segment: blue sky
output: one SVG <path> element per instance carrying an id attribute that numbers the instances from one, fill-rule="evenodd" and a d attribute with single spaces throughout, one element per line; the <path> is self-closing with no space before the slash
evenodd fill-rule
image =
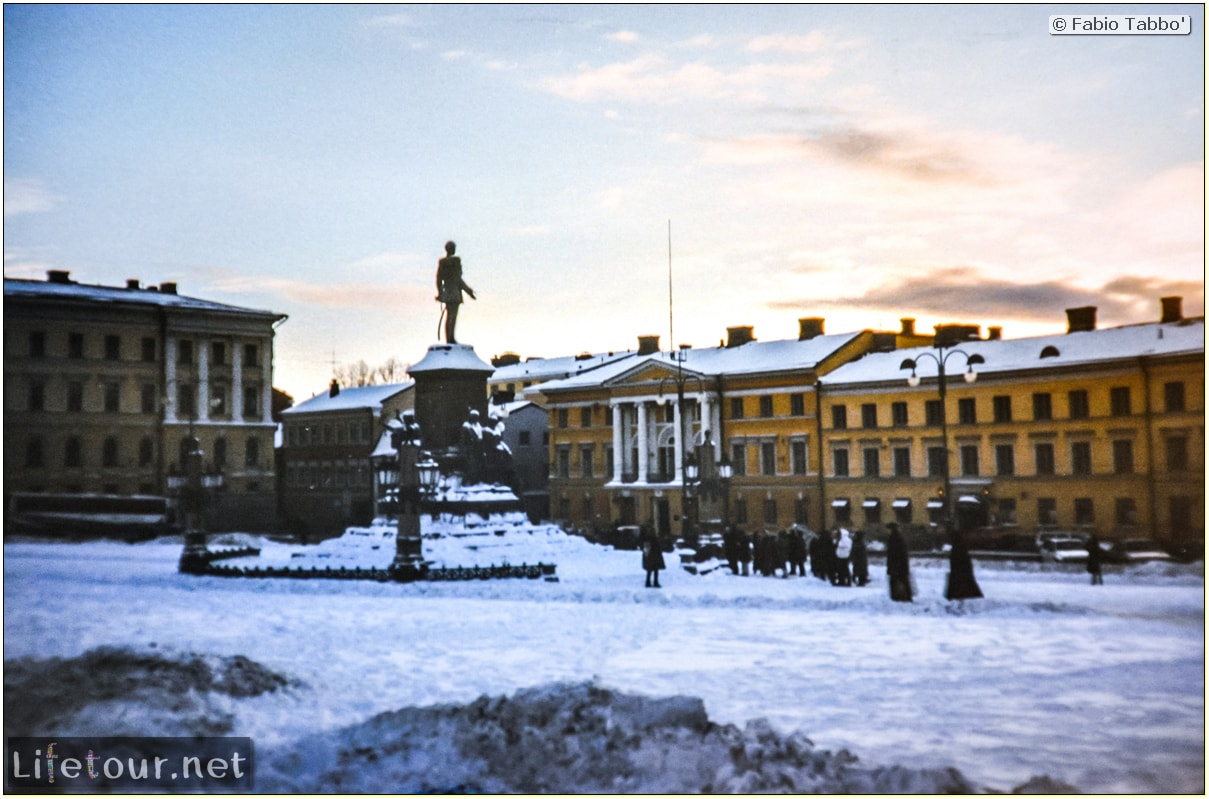
<path id="1" fill-rule="evenodd" d="M 86 283 L 179 281 L 181 293 L 289 314 L 278 333 L 275 383 L 301 400 L 326 387 L 333 362 L 418 361 L 439 336 L 433 277 L 445 240 L 455 240 L 478 300 L 462 307 L 458 335 L 485 359 L 506 350 L 537 357 L 632 348 L 645 333 L 668 345 L 669 220 L 677 343 L 715 346 L 729 326 L 752 325 L 760 341 L 796 337 L 798 317 L 824 316 L 827 332 L 899 328 L 899 318 L 1002 326 L 1008 338 L 1062 331 L 1067 306 L 1097 305 L 1102 326 L 1158 319 L 1160 295 L 1183 295 L 1185 314 L 1204 313 L 1204 22 L 1202 6 L 1147 6 L 1145 11 L 1192 15 L 1190 36 L 1050 36 L 1050 13 L 1129 13 L 1131 6 L 483 6 L 5 5 L 4 12 L 5 275 L 37 278 L 54 267 Z"/>

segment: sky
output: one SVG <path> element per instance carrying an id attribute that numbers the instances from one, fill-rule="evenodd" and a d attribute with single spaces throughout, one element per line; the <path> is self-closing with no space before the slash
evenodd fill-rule
<path id="1" fill-rule="evenodd" d="M 1145 11 L 1191 15 L 1190 36 L 1055 36 L 1047 28 L 1051 13 L 1126 14 L 1143 6 L 553 5 L 9 5 L 4 6 L 4 276 L 42 279 L 48 269 L 65 269 L 83 283 L 178 282 L 181 294 L 288 314 L 275 344 L 275 385 L 301 400 L 326 389 L 336 363 L 418 362 L 440 336 L 434 274 L 446 240 L 454 240 L 477 299 L 462 305 L 456 336 L 486 360 L 505 351 L 543 357 L 634 349 L 639 335 L 659 335 L 662 345 L 716 346 L 730 326 L 751 325 L 758 341 L 796 338 L 801 317 L 824 317 L 826 333 L 898 328 L 906 316 L 923 332 L 944 321 L 1002 326 L 1005 338 L 1063 332 L 1066 308 L 1095 304 L 1100 326 L 1158 320 L 1160 296 L 1182 295 L 1185 315 L 1204 313 L 1205 18 L 1202 5 L 1146 5 Z"/>

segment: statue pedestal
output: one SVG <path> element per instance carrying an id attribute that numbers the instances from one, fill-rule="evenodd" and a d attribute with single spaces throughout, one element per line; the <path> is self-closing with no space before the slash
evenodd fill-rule
<path id="1" fill-rule="evenodd" d="M 470 344 L 435 344 L 429 347 L 426 356 L 407 370 L 415 382 L 415 416 L 423 432 L 424 447 L 437 456 L 457 447 L 463 425 L 472 409 L 478 411 L 481 418 L 486 419 L 488 399 L 487 380 L 495 369 L 479 358 Z"/>

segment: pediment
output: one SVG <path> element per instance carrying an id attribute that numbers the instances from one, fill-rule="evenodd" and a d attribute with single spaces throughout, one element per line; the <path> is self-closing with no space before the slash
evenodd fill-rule
<path id="1" fill-rule="evenodd" d="M 647 386 L 656 385 L 665 381 L 670 383 L 682 377 L 687 378 L 694 377 L 698 379 L 706 378 L 701 373 L 688 369 L 678 369 L 672 365 L 660 362 L 649 361 L 637 365 L 633 368 L 611 378 L 605 384 L 611 388 L 622 388 L 628 386 Z"/>

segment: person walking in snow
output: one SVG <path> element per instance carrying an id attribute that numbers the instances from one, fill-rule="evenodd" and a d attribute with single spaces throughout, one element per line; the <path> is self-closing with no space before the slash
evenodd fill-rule
<path id="1" fill-rule="evenodd" d="M 904 539 L 900 532 L 898 523 L 892 522 L 887 525 L 890 533 L 887 543 L 887 569 L 890 597 L 892 601 L 905 602 L 911 602 L 913 597 L 910 579 L 908 550 Z"/>
<path id="2" fill-rule="evenodd" d="M 853 544 L 851 533 L 845 528 L 840 528 L 838 538 L 836 542 L 835 557 L 836 584 L 842 586 L 851 586 L 852 582 L 850 570 L 850 561 Z"/>
<path id="3" fill-rule="evenodd" d="M 852 578 L 855 585 L 860 586 L 866 586 L 869 580 L 868 571 L 868 553 L 864 530 L 858 530 L 853 541 L 851 558 L 852 568 Z"/>
<path id="4" fill-rule="evenodd" d="M 1092 534 L 1087 543 L 1088 555 L 1086 569 L 1090 575 L 1091 585 L 1102 585 L 1102 558 L 1103 554 L 1098 537 Z"/>
<path id="5" fill-rule="evenodd" d="M 950 570 L 948 575 L 945 596 L 947 600 L 961 600 L 984 597 L 974 575 L 972 560 L 962 532 L 955 529 L 951 533 Z"/>
<path id="6" fill-rule="evenodd" d="M 646 573 L 646 588 L 661 588 L 659 581 L 659 572 L 665 568 L 665 563 L 658 539 L 654 532 L 644 527 L 640 539 L 643 567 Z"/>

